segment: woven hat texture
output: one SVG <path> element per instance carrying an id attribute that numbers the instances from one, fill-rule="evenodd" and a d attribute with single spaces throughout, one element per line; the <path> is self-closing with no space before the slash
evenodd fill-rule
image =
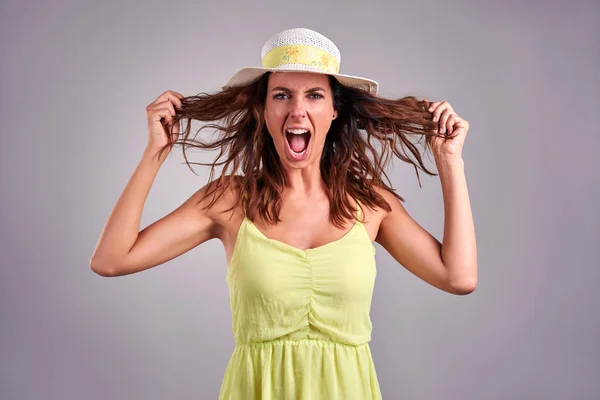
<path id="1" fill-rule="evenodd" d="M 337 46 L 329 39 L 316 31 L 305 28 L 295 28 L 282 31 L 270 38 L 263 46 L 261 52 L 262 67 L 249 67 L 243 68 L 233 75 L 222 88 L 245 85 L 257 79 L 267 71 L 279 72 L 292 71 L 300 71 L 332 75 L 338 79 L 342 84 L 368 91 L 376 95 L 378 91 L 378 83 L 373 80 L 356 76 L 340 74 L 341 54 Z"/>

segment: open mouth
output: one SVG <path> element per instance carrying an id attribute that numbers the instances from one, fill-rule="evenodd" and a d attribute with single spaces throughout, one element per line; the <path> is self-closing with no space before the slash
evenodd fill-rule
<path id="1" fill-rule="evenodd" d="M 294 156 L 299 156 L 304 154 L 308 147 L 310 140 L 311 135 L 310 131 L 302 129 L 286 129 L 286 138 L 290 149 Z"/>

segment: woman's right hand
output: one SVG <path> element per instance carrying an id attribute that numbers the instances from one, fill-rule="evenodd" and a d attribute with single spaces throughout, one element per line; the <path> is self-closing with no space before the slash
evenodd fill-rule
<path id="1" fill-rule="evenodd" d="M 179 93 L 169 90 L 167 90 L 146 107 L 148 126 L 148 140 L 147 151 L 156 154 L 165 146 L 169 143 L 167 135 L 173 124 L 173 117 L 176 115 L 175 108 L 181 108 L 182 104 L 181 99 L 185 97 Z M 177 140 L 180 130 L 180 126 L 178 122 L 173 128 L 172 142 Z"/>

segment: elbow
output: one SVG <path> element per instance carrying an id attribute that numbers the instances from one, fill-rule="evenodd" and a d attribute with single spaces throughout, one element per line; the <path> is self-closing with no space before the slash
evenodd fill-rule
<path id="1" fill-rule="evenodd" d="M 97 274 L 103 277 L 112 277 L 117 276 L 117 273 L 116 273 L 114 268 L 107 267 L 105 263 L 101 263 L 93 258 L 92 257 L 89 264 L 92 271 Z"/>
<path id="2" fill-rule="evenodd" d="M 454 294 L 459 295 L 467 295 L 475 291 L 477 284 L 477 277 L 469 279 L 463 280 L 459 282 L 454 282 L 451 286 Z"/>

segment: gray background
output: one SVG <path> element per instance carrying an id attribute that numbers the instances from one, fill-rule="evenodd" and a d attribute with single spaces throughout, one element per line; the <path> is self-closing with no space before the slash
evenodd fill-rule
<path id="1" fill-rule="evenodd" d="M 422 282 L 396 262 L 377 244 L 378 274 L 371 313 L 374 327 L 371 345 L 384 399 L 600 399 L 600 324 L 598 320 L 600 169 L 597 162 L 599 139 L 599 2 L 446 2 L 442 1 L 371 3 L 351 1 L 255 2 L 122 2 L 56 1 L 19 2 L 3 1 L 0 10 L 1 143 L 0 399 L 215 399 L 233 346 L 224 250 L 215 239 L 165 264 L 135 275 L 105 279 L 91 272 L 89 260 L 104 223 L 140 159 L 147 140 L 145 107 L 168 88 L 188 95 L 215 90 L 244 65 L 260 65 L 261 45 L 273 34 L 292 27 L 309 27 L 330 37 L 342 51 L 341 73 L 371 77 L 381 83 L 381 95 L 397 97 L 409 94 L 447 100 L 471 125 L 463 153 L 478 240 L 479 282 L 475 292 L 467 296 L 452 296 Z M 196 167 L 197 176 L 184 165 L 180 147 L 176 149 L 159 172 L 143 213 L 142 228 L 173 210 L 206 181 L 209 168 Z M 396 160 L 390 173 L 412 216 L 439 239 L 443 232 L 443 205 L 438 177 L 423 176 L 423 189 L 419 189 L 413 168 Z M 211 160 L 215 154 L 190 152 L 194 161 Z"/>

